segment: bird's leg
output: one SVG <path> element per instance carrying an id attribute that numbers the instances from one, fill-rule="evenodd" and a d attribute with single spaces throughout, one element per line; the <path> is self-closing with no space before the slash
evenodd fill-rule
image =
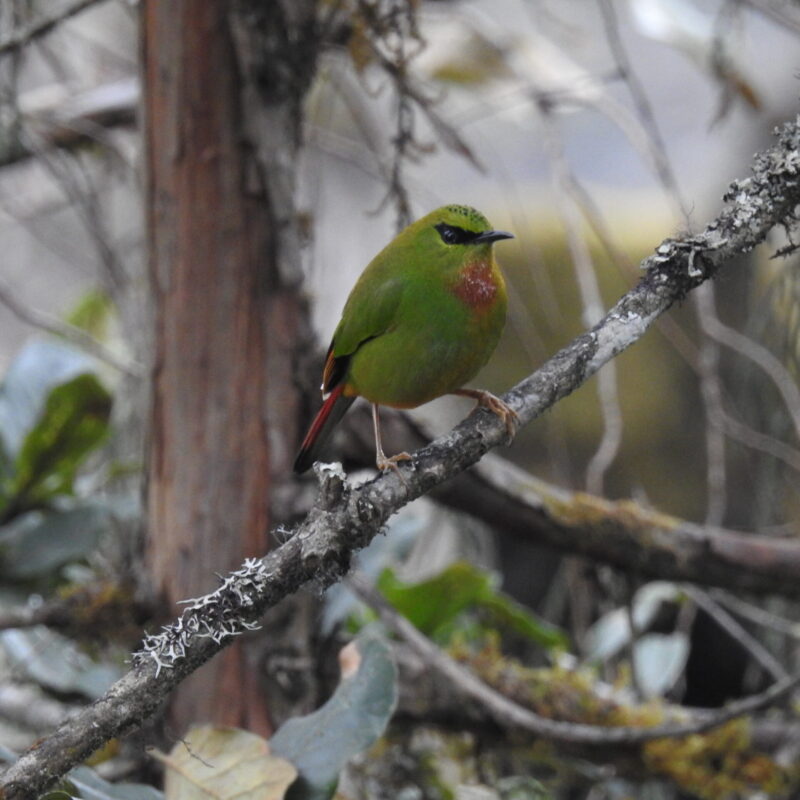
<path id="1" fill-rule="evenodd" d="M 372 406 L 372 413 L 374 429 L 376 449 L 376 465 L 379 470 L 383 472 L 389 469 L 394 470 L 402 478 L 403 477 L 399 470 L 397 463 L 399 461 L 411 460 L 412 458 L 408 453 L 404 452 L 398 454 L 387 458 L 384 453 L 381 440 L 378 405 L 373 403 Z"/>
<path id="2" fill-rule="evenodd" d="M 487 391 L 462 388 L 450 393 L 457 395 L 471 398 L 476 400 L 479 406 L 486 408 L 501 418 L 505 424 L 509 440 L 509 442 L 514 438 L 519 420 L 518 414 L 499 398 Z"/>

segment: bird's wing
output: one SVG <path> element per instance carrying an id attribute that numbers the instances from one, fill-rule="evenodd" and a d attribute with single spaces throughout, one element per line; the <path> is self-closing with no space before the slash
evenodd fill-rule
<path id="1" fill-rule="evenodd" d="M 405 281 L 400 277 L 388 277 L 378 274 L 370 274 L 368 270 L 356 284 L 344 308 L 341 320 L 335 332 L 329 349 L 323 374 L 322 388 L 324 393 L 330 392 L 343 378 L 350 358 L 364 342 L 376 338 L 394 327 Z"/>

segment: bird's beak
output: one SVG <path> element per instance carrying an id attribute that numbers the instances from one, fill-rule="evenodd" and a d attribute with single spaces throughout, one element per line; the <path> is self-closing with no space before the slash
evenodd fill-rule
<path id="1" fill-rule="evenodd" d="M 473 239 L 473 243 L 490 243 L 501 240 L 515 238 L 513 234 L 503 231 L 490 230 L 483 232 Z"/>

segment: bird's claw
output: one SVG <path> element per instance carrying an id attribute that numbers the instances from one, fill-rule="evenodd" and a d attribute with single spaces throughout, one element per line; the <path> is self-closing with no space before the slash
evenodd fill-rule
<path id="1" fill-rule="evenodd" d="M 399 470 L 397 463 L 401 461 L 408 461 L 412 460 L 412 456 L 406 452 L 402 452 L 391 457 L 387 457 L 382 454 L 379 455 L 376 460 L 376 466 L 381 471 L 385 471 L 388 469 Z"/>
<path id="2" fill-rule="evenodd" d="M 393 470 L 404 484 L 408 484 L 398 466 L 398 462 L 403 461 L 412 461 L 412 456 L 406 452 L 402 452 L 388 458 L 381 452 L 376 459 L 376 467 L 381 472 L 385 472 L 389 470 Z"/>
<path id="3" fill-rule="evenodd" d="M 519 422 L 519 415 L 509 406 L 503 401 L 491 393 L 483 390 L 477 398 L 477 402 L 479 406 L 486 408 L 499 417 L 505 424 L 508 437 L 509 443 L 514 440 Z"/>

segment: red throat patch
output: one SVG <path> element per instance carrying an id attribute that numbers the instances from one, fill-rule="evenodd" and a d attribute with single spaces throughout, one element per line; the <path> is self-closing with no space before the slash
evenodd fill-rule
<path id="1" fill-rule="evenodd" d="M 453 293 L 466 305 L 476 310 L 484 310 L 492 305 L 497 295 L 498 287 L 490 261 L 478 261 L 467 264 L 460 273 L 452 289 Z"/>

